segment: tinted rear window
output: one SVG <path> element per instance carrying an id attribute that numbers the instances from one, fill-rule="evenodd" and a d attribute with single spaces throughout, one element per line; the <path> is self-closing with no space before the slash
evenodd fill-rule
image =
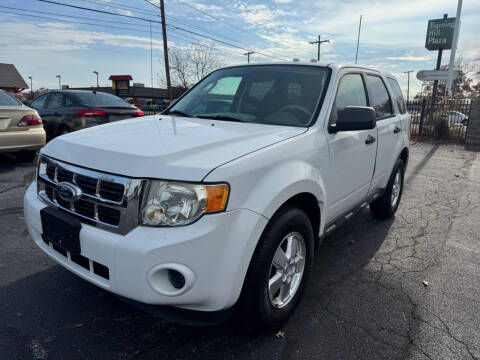
<path id="1" fill-rule="evenodd" d="M 85 93 L 75 93 L 74 95 L 78 98 L 80 103 L 84 105 L 92 106 L 97 107 L 131 107 L 133 106 L 126 102 L 122 99 L 116 96 L 109 94 L 100 92 L 92 93 L 87 92 Z"/>
<path id="2" fill-rule="evenodd" d="M 376 113 L 377 119 L 381 119 L 390 116 L 393 112 L 389 94 L 383 81 L 380 77 L 376 76 L 368 75 L 366 77 L 367 86 L 371 97 L 370 102 L 371 106 L 374 107 Z"/>
<path id="3" fill-rule="evenodd" d="M 4 92 L 0 92 L 0 106 L 19 106 L 22 104 L 14 98 L 8 94 Z"/>
<path id="4" fill-rule="evenodd" d="M 394 97 L 398 107 L 401 114 L 405 114 L 407 111 L 404 99 L 400 88 L 398 83 L 395 79 L 389 78 L 388 77 L 388 81 L 393 92 Z"/>

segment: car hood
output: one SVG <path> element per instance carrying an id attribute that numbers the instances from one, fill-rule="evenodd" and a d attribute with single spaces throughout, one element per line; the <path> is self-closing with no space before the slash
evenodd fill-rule
<path id="1" fill-rule="evenodd" d="M 306 128 L 231 122 L 170 116 L 154 115 L 111 123 L 67 134 L 53 140 L 41 152 L 46 155 L 76 165 L 111 173 L 132 177 L 195 181 L 201 181 L 212 169 L 244 155 L 305 132 Z"/>

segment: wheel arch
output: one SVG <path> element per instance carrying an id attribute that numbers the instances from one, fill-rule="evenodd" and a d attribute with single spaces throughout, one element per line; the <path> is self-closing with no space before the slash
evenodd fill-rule
<path id="1" fill-rule="evenodd" d="M 405 147 L 401 152 L 399 156 L 400 159 L 402 159 L 405 165 L 405 169 L 406 168 L 408 163 L 409 157 L 409 151 L 408 147 Z"/>

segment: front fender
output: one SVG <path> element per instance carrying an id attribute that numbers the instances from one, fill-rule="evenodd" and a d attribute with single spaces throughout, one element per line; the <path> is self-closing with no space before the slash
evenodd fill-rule
<path id="1" fill-rule="evenodd" d="M 249 209 L 269 218 L 287 201 L 294 196 L 301 193 L 309 193 L 314 195 L 319 203 L 321 214 L 327 201 L 322 169 L 327 170 L 328 164 L 328 150 L 325 143 L 314 141 L 316 135 L 308 132 L 288 140 L 260 150 L 235 160 L 216 169 L 205 178 L 206 181 L 227 181 L 231 186 L 229 202 L 227 206 L 228 210 L 243 208 Z M 323 228 L 325 216 L 321 216 L 320 234 Z"/>

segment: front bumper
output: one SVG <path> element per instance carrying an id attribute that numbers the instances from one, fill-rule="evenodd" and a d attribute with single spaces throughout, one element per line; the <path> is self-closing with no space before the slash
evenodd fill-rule
<path id="1" fill-rule="evenodd" d="M 169 305 L 191 310 L 208 311 L 218 311 L 232 307 L 239 297 L 252 254 L 268 219 L 250 210 L 240 209 L 204 216 L 196 222 L 188 226 L 169 228 L 159 228 L 139 226 L 125 235 L 115 234 L 83 223 L 80 235 L 81 255 L 90 261 L 90 268 L 85 268 L 72 261 L 69 253 L 66 257 L 43 241 L 40 210 L 47 205 L 37 197 L 35 181 L 27 190 L 24 201 L 25 222 L 30 235 L 41 250 L 67 269 L 88 281 L 111 292 L 138 302 L 155 305 Z M 179 292 L 171 291 L 163 285 L 169 279 L 161 275 L 162 268 L 173 268 L 187 273 L 188 290 Z M 96 274 L 93 270 L 92 262 L 108 267 L 109 277 L 107 279 Z"/>

